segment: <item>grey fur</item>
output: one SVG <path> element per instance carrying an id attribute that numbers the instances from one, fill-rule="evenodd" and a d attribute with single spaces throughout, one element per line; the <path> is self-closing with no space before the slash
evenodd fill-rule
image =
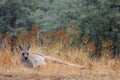
<path id="1" fill-rule="evenodd" d="M 76 67 L 85 68 L 85 66 L 82 66 L 74 64 L 69 63 L 56 58 L 48 56 L 46 56 L 42 54 L 34 54 L 36 53 L 32 54 L 29 54 L 29 51 L 30 45 L 28 45 L 27 48 L 22 48 L 20 45 L 19 47 L 21 51 L 20 56 L 20 60 L 23 65 L 30 68 L 35 68 L 41 65 L 45 65 L 46 64 L 45 60 L 47 59 L 48 60 L 52 60 L 57 62 L 63 64 L 70 66 Z"/>

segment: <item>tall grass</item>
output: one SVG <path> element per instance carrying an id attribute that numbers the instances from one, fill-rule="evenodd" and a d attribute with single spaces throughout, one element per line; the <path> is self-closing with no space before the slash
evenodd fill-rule
<path id="1" fill-rule="evenodd" d="M 109 40 L 102 42 L 104 48 L 103 51 L 104 56 L 100 59 L 92 59 L 88 57 L 89 51 L 97 51 L 95 46 L 93 43 L 85 44 L 84 46 L 83 44 L 81 50 L 78 46 L 78 42 L 80 44 L 79 39 L 81 42 L 81 39 L 83 43 L 87 41 L 89 37 L 85 35 L 84 36 L 80 36 L 80 35 L 74 32 L 77 28 L 77 26 L 75 26 L 75 30 L 73 26 L 72 25 L 73 30 L 72 37 L 76 40 L 77 38 L 77 40 L 73 46 L 71 46 L 71 39 L 68 34 L 66 30 L 61 30 L 57 32 L 53 33 L 46 32 L 44 35 L 46 36 L 44 36 L 37 34 L 39 30 L 40 29 L 36 26 L 37 27 L 32 27 L 31 31 L 27 32 L 22 32 L 18 35 L 16 41 L 15 39 L 16 44 L 10 44 L 10 40 L 11 36 L 9 34 L 9 36 L 7 35 L 3 43 L 1 43 L 5 46 L 1 46 L 0 55 L 0 72 L 7 72 L 5 71 L 16 72 L 34 74 L 39 74 L 43 73 L 48 74 L 60 74 L 58 73 L 65 74 L 71 74 L 75 73 L 76 74 L 80 74 L 81 70 L 77 68 L 71 67 L 64 65 L 48 61 L 48 64 L 45 66 L 40 66 L 40 68 L 34 69 L 28 69 L 24 67 L 20 64 L 19 55 L 20 51 L 19 53 L 18 45 L 22 45 L 25 47 L 28 42 L 31 44 L 30 53 L 34 52 L 35 53 L 40 53 L 54 57 L 68 62 L 77 64 L 82 65 L 84 65 L 88 68 L 84 69 L 87 71 L 81 72 L 87 74 L 91 79 L 92 75 L 98 73 L 95 71 L 98 71 L 100 75 L 100 73 L 105 73 L 106 70 L 108 74 L 110 70 L 112 70 L 118 73 L 120 70 L 120 62 L 119 64 L 120 59 L 113 59 L 111 54 L 112 54 L 108 46 L 111 45 L 112 41 Z M 11 46 L 14 47 L 14 51 L 12 53 L 10 48 Z M 41 45 L 40 46 L 40 41 L 43 41 L 43 44 Z M 0 34 L 1 36 L 2 38 L 2 34 Z"/>

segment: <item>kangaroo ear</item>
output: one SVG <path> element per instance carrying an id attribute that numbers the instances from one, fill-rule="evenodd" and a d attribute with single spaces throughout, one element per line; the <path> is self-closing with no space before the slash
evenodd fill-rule
<path id="1" fill-rule="evenodd" d="M 23 50 L 21 46 L 19 45 L 20 50 L 22 51 Z"/>
<path id="2" fill-rule="evenodd" d="M 28 44 L 27 49 L 28 51 L 30 48 L 30 44 Z"/>

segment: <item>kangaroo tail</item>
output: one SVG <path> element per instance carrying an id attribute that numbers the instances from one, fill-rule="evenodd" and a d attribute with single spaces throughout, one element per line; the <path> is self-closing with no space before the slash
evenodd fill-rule
<path id="1" fill-rule="evenodd" d="M 82 68 L 82 69 L 86 68 L 86 66 L 82 66 L 80 65 L 74 64 L 67 62 L 61 60 L 53 57 L 47 56 L 43 56 L 46 58 L 44 59 L 49 59 L 57 62 L 61 64 L 69 65 L 69 66 Z"/>

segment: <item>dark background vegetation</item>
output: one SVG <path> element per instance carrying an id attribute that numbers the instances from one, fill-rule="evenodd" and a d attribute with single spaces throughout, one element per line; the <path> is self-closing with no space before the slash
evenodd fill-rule
<path id="1" fill-rule="evenodd" d="M 21 33 L 13 30 L 17 29 L 23 31 L 29 32 L 30 30 L 33 26 L 37 26 L 40 28 L 39 33 L 44 36 L 44 32 L 54 33 L 60 30 L 65 30 L 68 34 L 71 40 L 70 45 L 68 46 L 73 46 L 77 41 L 78 43 L 78 47 L 81 48 L 81 43 L 82 45 L 82 46 L 88 43 L 93 42 L 98 50 L 96 52 L 90 51 L 89 52 L 91 57 L 95 56 L 99 57 L 102 55 L 102 51 L 104 48 L 108 48 L 112 51 L 113 55 L 119 57 L 120 55 L 120 0 L 0 0 L 0 33 L 5 36 L 0 38 L 1 45 L 6 35 L 11 35 L 11 40 L 17 39 L 17 37 L 15 37 Z M 73 33 L 78 34 L 83 37 L 84 36 L 90 37 L 81 41 L 81 38 L 74 38 L 70 35 Z M 103 47 L 102 42 L 106 41 L 110 44 L 108 45 Z"/>

